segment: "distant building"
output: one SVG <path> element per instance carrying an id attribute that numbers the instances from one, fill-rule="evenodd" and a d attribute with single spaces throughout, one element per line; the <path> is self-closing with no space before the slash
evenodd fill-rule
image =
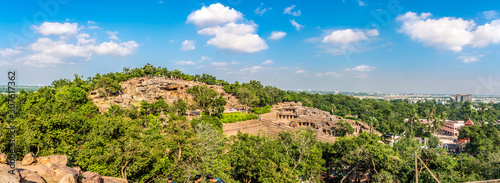
<path id="1" fill-rule="evenodd" d="M 451 101 L 462 102 L 468 101 L 471 102 L 473 101 L 473 95 L 471 94 L 456 94 L 451 97 Z"/>
<path id="2" fill-rule="evenodd" d="M 446 121 L 446 125 L 442 127 L 442 132 L 446 135 L 455 136 L 459 136 L 459 130 L 460 130 L 462 126 L 470 126 L 475 124 L 469 118 L 466 122 L 462 121 L 456 121 L 448 120 Z"/>

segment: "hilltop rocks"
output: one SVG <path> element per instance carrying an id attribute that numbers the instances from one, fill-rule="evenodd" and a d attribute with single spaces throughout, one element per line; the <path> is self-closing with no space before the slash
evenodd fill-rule
<path id="1" fill-rule="evenodd" d="M 15 183 L 19 182 L 19 180 L 16 176 L 11 174 L 6 171 L 0 171 L 0 183 Z"/>
<path id="2" fill-rule="evenodd" d="M 102 178 L 104 183 L 128 183 L 126 179 L 121 178 L 109 177 L 103 176 Z"/>
<path id="3" fill-rule="evenodd" d="M 37 164 L 40 165 L 47 163 L 50 163 L 50 161 L 49 157 L 43 156 L 45 157 L 37 157 L 36 160 Z"/>
<path id="4" fill-rule="evenodd" d="M 115 97 L 114 100 L 114 102 L 118 103 L 122 103 L 124 101 L 122 97 Z"/>
<path id="5" fill-rule="evenodd" d="M 103 181 L 102 177 L 98 174 L 93 172 L 87 171 L 87 172 L 82 173 L 83 177 L 82 183 L 101 183 Z"/>
<path id="6" fill-rule="evenodd" d="M 24 165 L 30 165 L 36 162 L 36 158 L 35 160 L 33 153 L 29 153 L 25 155 L 23 159 L 21 164 Z"/>
<path id="7" fill-rule="evenodd" d="M 77 182 L 74 176 L 70 174 L 68 174 L 64 176 L 59 182 L 60 183 L 77 183 Z"/>
<path id="8" fill-rule="evenodd" d="M 66 166 L 67 162 L 67 156 L 65 155 L 51 155 L 49 156 L 50 162 L 50 163 L 54 164 L 58 164 L 61 165 Z"/>
<path id="9" fill-rule="evenodd" d="M 8 158 L 6 154 L 0 153 L 0 164 L 6 164 L 7 162 L 7 160 Z"/>
<path id="10" fill-rule="evenodd" d="M 73 181 L 74 180 L 77 180 L 79 173 L 78 171 L 72 168 L 62 165 L 58 163 L 57 164 L 51 163 L 46 163 L 41 166 L 43 170 L 44 170 L 46 174 L 51 176 L 54 182 L 55 181 L 60 181 L 68 175 L 74 176 L 73 177 Z M 64 180 L 70 181 L 72 180 L 66 177 L 66 179 Z"/>

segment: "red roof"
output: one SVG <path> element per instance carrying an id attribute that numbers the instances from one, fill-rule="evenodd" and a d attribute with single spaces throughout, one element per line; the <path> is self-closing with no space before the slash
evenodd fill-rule
<path id="1" fill-rule="evenodd" d="M 470 126 L 475 124 L 471 121 L 470 117 L 465 123 L 465 126 Z"/>

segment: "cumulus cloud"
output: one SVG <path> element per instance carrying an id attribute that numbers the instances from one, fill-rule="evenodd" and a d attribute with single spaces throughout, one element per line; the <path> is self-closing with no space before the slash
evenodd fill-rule
<path id="1" fill-rule="evenodd" d="M 295 21 L 295 19 L 294 19 L 290 20 L 290 21 L 293 27 L 294 26 L 295 27 L 297 31 L 301 29 L 301 28 L 304 26 L 300 24 Z"/>
<path id="2" fill-rule="evenodd" d="M 221 27 L 222 26 L 209 27 L 198 31 L 199 34 L 204 35 L 214 35 L 215 37 L 207 41 L 207 45 L 212 45 L 220 49 L 238 52 L 252 53 L 267 49 L 268 47 L 264 40 L 256 34 L 254 34 L 256 25 L 254 24 L 245 24 L 229 23 Z"/>
<path id="3" fill-rule="evenodd" d="M 477 26 L 473 20 L 463 20 L 462 18 L 446 17 L 438 19 L 431 19 L 431 13 L 422 13 L 419 15 L 412 12 L 407 12 L 406 14 L 398 16 L 397 20 L 403 23 L 398 31 L 409 36 L 414 40 L 421 42 L 425 45 L 456 52 L 461 52 L 464 46 L 471 45 L 474 47 L 483 47 L 489 44 L 495 44 L 500 43 L 500 24 L 500 20 L 493 20 L 492 22 Z"/>
<path id="4" fill-rule="evenodd" d="M 263 62 L 262 65 L 270 65 L 274 63 L 272 60 L 267 60 Z"/>
<path id="5" fill-rule="evenodd" d="M 494 20 L 490 23 L 487 23 L 483 25 L 477 27 L 477 29 L 473 32 L 473 36 L 472 43 L 473 47 L 482 47 L 486 46 L 491 43 L 496 44 L 500 43 L 500 20 Z"/>
<path id="6" fill-rule="evenodd" d="M 7 48 L 8 49 L 0 49 L 0 56 L 4 57 L 5 58 L 15 56 L 21 53 L 21 51 L 20 50 Z"/>
<path id="7" fill-rule="evenodd" d="M 463 63 L 467 63 L 476 62 L 480 60 L 480 58 L 484 56 L 485 55 L 479 55 L 475 56 L 469 55 L 462 55 L 457 58 L 460 59 Z"/>
<path id="8" fill-rule="evenodd" d="M 367 72 L 372 71 L 376 69 L 376 67 L 372 66 L 364 65 L 361 65 L 357 66 L 353 68 L 347 68 L 346 71 L 364 72 Z"/>
<path id="9" fill-rule="evenodd" d="M 286 36 L 287 33 L 286 32 L 278 31 L 273 31 L 269 37 L 268 38 L 268 39 L 273 40 L 277 40 L 281 39 Z"/>
<path id="10" fill-rule="evenodd" d="M 182 60 L 180 61 L 176 61 L 175 64 L 176 65 L 182 66 L 189 65 L 193 66 L 197 64 L 196 63 L 190 60 L 186 61 Z"/>
<path id="11" fill-rule="evenodd" d="M 191 13 L 187 19 L 187 23 L 192 23 L 198 27 L 202 27 L 213 26 L 227 23 L 231 22 L 235 22 L 243 19 L 243 14 L 239 12 L 232 8 L 226 7 L 220 3 L 216 3 L 209 6 L 210 7 L 203 6 L 201 9 Z"/>
<path id="12" fill-rule="evenodd" d="M 301 11 L 299 10 L 298 10 L 294 12 L 291 11 L 297 6 L 295 5 L 291 5 L 293 6 L 287 7 L 285 8 L 283 14 L 289 14 L 293 16 L 299 16 L 301 15 Z"/>
<path id="13" fill-rule="evenodd" d="M 350 44 L 354 42 L 369 40 L 371 36 L 372 37 L 375 37 L 379 35 L 378 31 L 376 29 L 368 30 L 369 31 L 362 30 L 358 30 L 347 29 L 343 30 L 340 30 L 334 31 L 328 35 L 323 38 L 322 42 L 324 43 L 336 45 L 343 45 Z"/>
<path id="14" fill-rule="evenodd" d="M 215 3 L 208 7 L 204 6 L 201 9 L 189 14 L 187 22 L 195 24 L 198 27 L 204 27 L 197 31 L 201 35 L 215 36 L 213 38 L 207 41 L 207 45 L 212 45 L 219 49 L 235 52 L 249 53 L 253 53 L 268 49 L 267 44 L 259 35 L 255 34 L 257 25 L 251 22 L 238 23 L 239 20 L 243 20 L 243 15 L 237 11 L 224 6 L 219 3 Z"/>
<path id="15" fill-rule="evenodd" d="M 261 66 L 252 66 L 254 67 L 244 68 L 240 69 L 240 73 L 241 72 L 249 71 L 251 73 L 255 73 L 260 72 L 265 68 Z"/>
<path id="16" fill-rule="evenodd" d="M 115 32 L 109 31 L 107 31 L 108 36 L 109 34 L 109 39 L 117 41 L 119 40 L 117 36 L 116 36 L 118 33 L 118 31 L 113 31 Z"/>
<path id="17" fill-rule="evenodd" d="M 211 65 L 218 67 L 226 67 L 230 65 L 234 65 L 239 63 L 236 61 L 232 61 L 230 62 L 211 62 Z"/>
<path id="18" fill-rule="evenodd" d="M 191 40 L 186 40 L 184 41 L 183 41 L 182 45 L 181 50 L 186 51 L 194 50 L 195 48 L 195 41 Z"/>
<path id="19" fill-rule="evenodd" d="M 116 36 L 116 32 L 108 32 L 108 33 L 114 41 L 97 43 L 96 38 L 91 38 L 89 34 L 80 31 L 78 23 L 68 23 L 46 22 L 38 26 L 33 26 L 41 36 L 34 42 L 29 44 L 28 46 L 17 49 L 6 49 L 0 50 L 0 55 L 5 57 L 10 56 L 18 56 L 14 59 L 10 59 L 22 64 L 39 67 L 52 66 L 57 64 L 70 63 L 68 62 L 74 63 L 75 60 L 81 59 L 89 61 L 93 55 L 122 56 L 132 55 L 140 45 L 134 41 L 120 42 L 114 42 L 119 40 Z M 45 37 L 50 35 L 59 35 L 61 36 L 57 39 Z M 94 24 L 94 22 L 90 21 L 86 24 Z M 112 38 L 114 35 L 116 38 Z"/>
<path id="20" fill-rule="evenodd" d="M 357 43 L 362 42 L 371 41 L 380 35 L 376 29 L 366 30 L 362 30 L 344 29 L 342 30 L 338 30 L 332 31 L 321 38 L 316 38 L 308 39 L 309 42 L 320 42 L 323 44 L 319 46 L 324 49 L 325 52 L 331 54 L 335 55 L 339 55 L 344 54 L 349 52 L 351 53 L 360 52 L 366 49 L 363 47 L 357 46 Z"/>
<path id="21" fill-rule="evenodd" d="M 483 13 L 483 16 L 487 19 L 496 19 L 498 17 L 498 13 L 496 11 L 492 10 L 488 11 L 484 11 Z"/>
<path id="22" fill-rule="evenodd" d="M 332 72 L 318 73 L 315 75 L 318 77 L 331 77 L 338 78 L 342 76 L 342 75 L 336 72 L 330 71 Z"/>
<path id="23" fill-rule="evenodd" d="M 75 35 L 77 34 L 79 30 L 78 25 L 77 23 L 67 23 L 49 22 L 45 22 L 38 26 L 34 25 L 33 28 L 39 33 L 45 36 L 54 35 Z"/>
<path id="24" fill-rule="evenodd" d="M 297 69 L 295 72 L 295 74 L 302 74 L 306 72 L 306 71 L 301 69 Z"/>

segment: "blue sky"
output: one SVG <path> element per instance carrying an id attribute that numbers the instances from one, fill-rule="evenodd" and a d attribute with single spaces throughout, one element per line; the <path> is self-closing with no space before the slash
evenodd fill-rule
<path id="1" fill-rule="evenodd" d="M 493 94 L 500 95 L 500 50 L 500 1 L 426 1 L 391 0 L 373 1 L 364 0 L 294 1 L 253 1 L 245 0 L 199 1 L 192 0 L 180 1 L 140 1 L 44 0 L 36 1 L 20 0 L 16 1 L 5 1 L 0 8 L 0 66 L 4 72 L 12 68 L 19 72 L 18 84 L 48 84 L 55 79 L 66 78 L 72 79 L 75 73 L 88 77 L 96 74 L 121 71 L 125 67 L 140 67 L 147 63 L 193 74 L 207 73 L 231 82 L 255 80 L 284 89 L 308 89 L 342 91 L 401 92 L 432 93 L 467 93 L 485 95 Z M 6 78 L 0 78 L 0 83 L 7 83 Z"/>

